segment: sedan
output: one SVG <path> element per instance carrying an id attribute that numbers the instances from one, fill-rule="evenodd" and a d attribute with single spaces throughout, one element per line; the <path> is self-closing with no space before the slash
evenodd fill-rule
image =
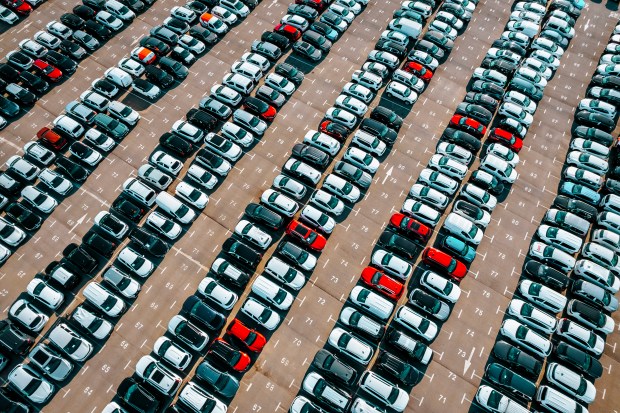
<path id="1" fill-rule="evenodd" d="M 48 214 L 52 212 L 58 204 L 56 200 L 46 193 L 39 189 L 31 185 L 29 185 L 22 189 L 21 194 L 22 198 L 33 207 L 44 213 Z"/>
<path id="2" fill-rule="evenodd" d="M 362 272 L 360 279 L 366 284 L 385 295 L 395 300 L 398 300 L 404 291 L 404 287 L 402 283 L 390 277 L 381 271 L 371 267 L 366 267 Z"/>
<path id="3" fill-rule="evenodd" d="M 372 174 L 376 173 L 380 164 L 378 160 L 371 155 L 364 151 L 358 148 L 352 147 L 345 152 L 343 158 L 344 160 Z"/>
<path id="4" fill-rule="evenodd" d="M 110 115 L 130 125 L 135 125 L 138 121 L 140 119 L 140 115 L 133 109 L 126 105 L 117 101 L 112 101 L 108 108 Z"/>
<path id="5" fill-rule="evenodd" d="M 286 234 L 302 244 L 307 246 L 312 249 L 316 251 L 321 251 L 325 247 L 326 243 L 326 239 L 315 231 L 309 228 L 303 224 L 296 220 L 292 220 L 289 224 L 286 229 Z"/>
<path id="6" fill-rule="evenodd" d="M 64 294 L 49 285 L 41 279 L 35 278 L 28 284 L 26 289 L 29 295 L 39 302 L 46 306 L 48 308 L 55 310 L 64 302 Z"/>
<path id="7" fill-rule="evenodd" d="M 19 299 L 8 309 L 8 314 L 12 320 L 14 320 L 30 331 L 37 333 L 41 331 L 49 319 L 49 317 L 42 312 L 28 301 L 24 299 Z"/>

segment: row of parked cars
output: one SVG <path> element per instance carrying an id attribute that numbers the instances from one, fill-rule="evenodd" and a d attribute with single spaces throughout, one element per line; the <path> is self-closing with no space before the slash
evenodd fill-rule
<path id="1" fill-rule="evenodd" d="M 293 413 L 308 411 L 371 412 L 404 411 L 410 398 L 404 388 L 417 384 L 423 374 L 413 365 L 426 365 L 431 361 L 432 351 L 425 343 L 432 334 L 432 327 L 421 332 L 419 315 L 408 306 L 399 307 L 394 317 L 396 327 L 386 329 L 385 324 L 396 308 L 395 304 L 405 291 L 405 285 L 413 273 L 412 261 L 420 249 L 417 242 L 427 242 L 433 232 L 429 227 L 408 215 L 398 213 L 392 217 L 389 227 L 379 238 L 369 266 L 363 270 L 358 285 L 353 288 L 334 328 L 328 337 L 327 346 L 316 354 L 302 384 L 304 393 L 294 400 L 289 410 Z M 354 72 L 353 82 L 357 90 L 361 90 L 360 85 L 372 92 L 371 99 L 364 101 L 362 94 L 355 96 L 367 105 L 378 90 L 387 85 L 384 94 L 391 98 L 404 99 L 395 95 L 395 90 L 414 87 L 415 100 L 425 89 L 439 63 L 428 62 L 441 52 L 439 60 L 444 61 L 452 48 L 454 41 L 437 28 L 443 26 L 438 19 L 430 21 L 428 31 L 422 39 L 417 39 L 427 21 L 438 6 L 432 1 L 410 2 L 406 0 L 397 11 L 361 70 Z M 377 170 L 379 162 L 393 143 L 402 124 L 402 118 L 385 107 L 379 106 L 372 110 L 369 118 L 362 121 L 341 161 L 334 166 L 334 173 L 338 174 L 339 164 L 346 162 L 360 168 L 371 177 Z M 459 286 L 434 273 L 428 272 L 423 279 L 424 287 L 434 293 L 444 293 L 455 302 L 460 293 Z M 334 106 L 328 110 L 326 118 L 348 127 L 356 127 L 363 112 L 356 113 L 353 108 L 344 108 L 349 114 Z M 471 18 L 472 2 L 468 11 L 457 2 L 448 1 L 442 4 L 437 14 L 446 19 L 458 12 Z M 380 353 L 372 372 L 368 367 L 379 343 L 384 337 L 388 344 Z M 358 150 L 363 151 L 367 166 L 353 161 L 351 156 Z M 374 120 L 390 129 L 388 134 L 373 132 Z M 429 294 L 418 288 L 412 295 L 411 302 Z M 368 189 L 368 185 L 361 185 L 361 181 L 349 181 L 360 188 L 355 194 Z M 459 32 L 465 27 L 460 19 L 451 19 L 454 25 L 459 23 Z M 410 337 L 412 333 L 416 335 L 422 333 L 421 340 Z M 347 117 L 355 121 L 346 125 Z M 359 196 L 355 196 L 350 202 L 355 202 Z M 407 59 L 400 69 L 402 59 Z M 359 369 L 369 369 L 360 374 Z M 323 185 L 329 182 L 329 174 Z"/>
<path id="2" fill-rule="evenodd" d="M 199 285 L 197 293 L 185 302 L 182 313 L 172 318 L 168 325 L 168 336 L 158 339 L 170 341 L 176 353 L 184 352 L 183 363 L 175 362 L 174 355 L 154 349 L 159 357 L 146 356 L 136 364 L 136 377 L 125 379 L 117 391 L 118 400 L 109 404 L 104 411 L 125 411 L 119 409 L 158 410 L 162 397 L 154 388 L 163 394 L 163 398 L 174 395 L 180 389 L 178 400 L 173 409 L 180 411 L 226 411 L 225 401 L 233 397 L 239 386 L 236 376 L 248 370 L 252 360 L 262 349 L 267 340 L 261 331 L 274 330 L 282 320 L 276 311 L 286 311 L 292 305 L 293 295 L 286 289 L 299 290 L 305 283 L 303 272 L 310 263 L 309 254 L 292 242 L 282 247 L 281 258 L 272 258 L 267 264 L 264 274 L 253 280 L 250 297 L 243 305 L 240 313 L 227 328 L 224 336 L 211 341 L 209 337 L 223 327 L 227 314 L 238 301 L 239 295 L 236 291 L 244 288 L 273 239 L 268 231 L 280 229 L 290 212 L 290 199 L 275 190 L 267 190 L 261 198 L 261 204 L 250 204 L 246 209 L 246 215 L 235 227 L 234 236 L 223 244 L 224 254 L 213 262 L 211 271 Z M 273 73 L 267 74 L 273 63 L 289 49 L 290 45 L 279 42 L 278 31 L 287 19 L 297 19 L 294 12 L 307 14 L 308 5 L 298 4 L 288 8 L 289 16 L 272 31 L 263 33 L 260 42 L 254 42 L 250 51 L 234 64 L 221 83 L 212 86 L 210 95 L 201 100 L 199 109 L 193 109 L 185 121 L 175 122 L 171 132 L 161 136 L 162 154 L 166 156 L 179 156 L 182 141 L 195 146 L 204 139 L 207 148 L 199 150 L 186 175 L 197 193 L 214 189 L 218 182 L 216 176 L 225 177 L 244 151 L 260 139 L 280 108 L 303 80 L 303 73 L 292 65 L 284 63 L 276 65 Z M 287 227 L 286 232 L 315 250 L 321 250 L 326 239 L 299 221 L 292 221 Z M 137 182 L 145 182 L 162 191 L 171 184 L 172 179 L 159 179 L 140 169 L 137 178 L 124 187 L 148 203 L 164 195 L 175 199 L 165 191 L 153 196 L 130 189 Z M 182 233 L 179 224 L 190 224 L 195 215 L 185 222 L 173 214 L 174 222 L 162 215 L 162 224 L 151 225 L 170 239 L 175 239 Z M 306 188 L 292 177 L 281 175 L 274 180 L 274 187 L 303 198 Z M 192 356 L 200 357 L 206 353 L 206 359 L 198 366 L 195 377 L 181 388 L 180 372 L 188 367 Z M 316 208 L 308 211 L 309 218 L 328 227 L 325 215 Z M 150 167 L 156 165 L 155 171 L 166 174 L 179 174 L 181 162 L 177 171 L 163 169 L 152 161 L 157 152 L 152 155 Z M 305 145 L 296 149 L 302 154 L 316 155 L 311 146 Z M 224 123 L 219 134 L 212 132 L 219 121 L 225 121 L 232 116 L 232 120 Z M 145 372 L 155 370 L 162 372 L 161 381 Z M 187 158 L 194 150 L 187 146 L 183 151 Z M 255 323 L 259 331 L 246 327 L 246 323 Z M 209 201 L 204 193 L 202 208 Z M 190 199 L 182 198 L 192 206 L 197 207 Z M 299 270 L 292 266 L 294 262 L 301 263 Z M 181 181 L 176 188 L 177 193 L 180 186 L 189 184 Z M 261 79 L 265 83 L 256 89 Z M 170 230 L 175 225 L 179 231 Z M 146 218 L 154 217 L 155 211 Z M 298 194 L 301 186 L 304 193 Z"/>
<path id="3" fill-rule="evenodd" d="M 31 0 L 27 1 L 23 0 L 0 0 L 0 22 L 1 22 L 7 25 L 14 25 L 21 21 L 20 16 L 24 17 L 24 18 L 30 15 L 34 8 L 43 3 L 46 0 Z"/>

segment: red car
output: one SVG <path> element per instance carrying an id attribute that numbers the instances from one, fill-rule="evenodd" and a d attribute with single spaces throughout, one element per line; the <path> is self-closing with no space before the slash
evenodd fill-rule
<path id="1" fill-rule="evenodd" d="M 244 99 L 243 109 L 257 116 L 266 121 L 270 122 L 274 120 L 277 113 L 276 109 L 272 106 L 268 104 L 260 99 L 251 96 Z"/>
<path id="2" fill-rule="evenodd" d="M 279 24 L 274 27 L 274 32 L 282 35 L 289 39 L 292 43 L 300 39 L 302 34 L 300 30 L 288 24 Z"/>
<path id="3" fill-rule="evenodd" d="M 305 5 L 310 7 L 316 10 L 320 13 L 326 9 L 328 5 L 326 0 L 295 0 L 295 4 Z"/>
<path id="4" fill-rule="evenodd" d="M 248 350 L 255 352 L 260 352 L 266 344 L 266 340 L 264 336 L 256 331 L 249 328 L 242 323 L 242 322 L 235 318 L 230 324 L 227 329 L 227 334 L 231 336 L 236 338 L 244 344 Z"/>
<path id="5" fill-rule="evenodd" d="M 286 234 L 301 242 L 303 244 L 309 247 L 314 250 L 319 251 L 323 250 L 326 244 L 326 239 L 315 231 L 296 220 L 292 220 L 289 224 L 286 229 Z"/>
<path id="6" fill-rule="evenodd" d="M 407 235 L 411 235 L 425 243 L 429 240 L 432 234 L 432 230 L 430 228 L 416 220 L 401 213 L 394 213 L 390 219 L 390 224 L 403 232 Z"/>
<path id="7" fill-rule="evenodd" d="M 47 127 L 44 127 L 37 132 L 37 137 L 44 145 L 53 149 L 57 151 L 61 150 L 65 147 L 68 142 L 67 139 L 55 132 L 51 129 Z"/>
<path id="8" fill-rule="evenodd" d="M 493 128 L 490 133 L 489 139 L 493 141 L 498 142 L 503 145 L 518 153 L 522 149 L 523 143 L 522 139 L 501 128 Z"/>
<path id="9" fill-rule="evenodd" d="M 346 126 L 333 122 L 329 120 L 325 120 L 320 124 L 319 128 L 320 132 L 324 133 L 340 141 L 344 141 L 346 139 L 350 132 Z"/>
<path id="10" fill-rule="evenodd" d="M 426 247 L 423 252 L 422 257 L 423 262 L 425 263 L 445 270 L 454 280 L 459 281 L 465 277 L 467 272 L 466 266 L 461 262 L 441 250 L 431 247 Z"/>
<path id="11" fill-rule="evenodd" d="M 416 76 L 422 79 L 426 84 L 431 80 L 433 76 L 433 72 L 419 63 L 415 62 L 408 62 L 403 68 L 403 70 Z"/>
<path id="12" fill-rule="evenodd" d="M 0 3 L 1 4 L 14 11 L 19 14 L 27 16 L 33 11 L 32 7 L 28 4 L 22 0 L 1 0 Z"/>
<path id="13" fill-rule="evenodd" d="M 471 118 L 460 115 L 454 115 L 450 121 L 450 125 L 474 134 L 479 137 L 482 137 L 486 132 L 486 127 L 479 122 Z"/>
<path id="14" fill-rule="evenodd" d="M 404 290 L 403 284 L 393 279 L 377 269 L 370 267 L 366 267 L 362 272 L 361 277 L 362 281 L 376 290 L 393 299 L 398 301 Z"/>
<path id="15" fill-rule="evenodd" d="M 237 371 L 242 372 L 246 371 L 249 368 L 251 361 L 250 357 L 245 353 L 233 347 L 221 338 L 217 338 L 211 345 L 206 357 L 210 359 L 215 359 Z"/>
<path id="16" fill-rule="evenodd" d="M 61 80 L 63 74 L 59 69 L 40 59 L 36 59 L 33 63 L 33 68 L 53 82 L 57 82 Z"/>

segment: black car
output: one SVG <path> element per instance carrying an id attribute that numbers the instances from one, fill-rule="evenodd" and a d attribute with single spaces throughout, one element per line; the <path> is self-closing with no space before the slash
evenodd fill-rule
<path id="1" fill-rule="evenodd" d="M 71 29 L 75 31 L 83 28 L 85 23 L 83 19 L 76 15 L 71 13 L 65 13 L 60 16 L 60 21 L 65 25 Z"/>
<path id="2" fill-rule="evenodd" d="M 585 110 L 580 110 L 575 115 L 575 120 L 579 123 L 583 125 L 592 127 L 597 128 L 609 133 L 615 129 L 615 123 L 613 119 L 605 115 L 597 113 L 593 113 Z"/>
<path id="3" fill-rule="evenodd" d="M 489 124 L 493 116 L 491 112 L 482 106 L 475 104 L 463 102 L 458 105 L 456 109 L 456 114 L 463 115 L 474 119 L 486 126 Z"/>
<path id="4" fill-rule="evenodd" d="M 159 59 L 158 63 L 160 68 L 175 78 L 180 79 L 184 79 L 188 76 L 189 72 L 188 68 L 181 63 L 169 57 L 164 56 Z"/>
<path id="5" fill-rule="evenodd" d="M 312 24 L 309 29 L 318 33 L 325 36 L 331 32 L 335 31 L 334 30 L 331 26 L 325 23 L 317 21 Z"/>
<path id="6" fill-rule="evenodd" d="M 615 194 L 620 196 L 620 181 L 616 179 L 611 178 L 607 178 L 605 182 L 604 187 L 609 193 Z"/>
<path id="7" fill-rule="evenodd" d="M 497 58 L 485 57 L 481 63 L 481 67 L 489 69 L 493 69 L 507 76 L 507 77 L 511 77 L 515 72 L 517 68 L 516 64 L 506 59 L 502 58 Z"/>
<path id="8" fill-rule="evenodd" d="M 163 70 L 154 66 L 150 65 L 151 66 L 146 66 L 145 71 L 145 75 L 148 80 L 157 85 L 163 88 L 167 88 L 171 86 L 175 82 L 174 77 L 170 75 Z"/>
<path id="9" fill-rule="evenodd" d="M 373 119 L 364 119 L 360 125 L 360 129 L 373 135 L 377 137 L 381 140 L 388 145 L 392 145 L 397 138 L 397 133 L 382 123 Z"/>
<path id="10" fill-rule="evenodd" d="M 541 371 L 542 367 L 542 363 L 532 356 L 514 346 L 503 341 L 499 341 L 495 343 L 492 352 L 494 357 L 503 363 L 522 372 L 532 378 L 537 378 Z"/>
<path id="11" fill-rule="evenodd" d="M 556 345 L 552 354 L 553 355 L 570 366 L 594 379 L 600 378 L 603 372 L 603 368 L 600 361 L 583 351 L 563 342 L 561 342 Z"/>
<path id="12" fill-rule="evenodd" d="M 63 73 L 67 73 L 72 74 L 77 70 L 78 64 L 73 60 L 55 51 L 51 50 L 45 55 L 45 60 L 49 63 L 55 66 L 60 69 Z"/>
<path id="13" fill-rule="evenodd" d="M 187 3 L 183 6 L 193 11 L 198 15 L 200 15 L 204 13 L 209 11 L 209 6 L 203 2 L 196 0 L 192 0 Z"/>
<path id="14" fill-rule="evenodd" d="M 169 28 L 179 34 L 181 34 L 186 33 L 189 29 L 189 24 L 186 22 L 180 19 L 171 16 L 165 24 L 165 26 Z"/>
<path id="15" fill-rule="evenodd" d="M 55 163 L 58 171 L 70 179 L 77 182 L 84 182 L 88 177 L 90 173 L 87 169 L 68 159 L 63 157 L 58 157 Z"/>
<path id="16" fill-rule="evenodd" d="M 311 22 L 315 20 L 318 16 L 318 11 L 310 6 L 297 4 L 292 4 L 288 6 L 287 13 L 292 14 L 298 15 L 305 18 Z"/>
<path id="17" fill-rule="evenodd" d="M 153 37 L 165 42 L 166 43 L 171 46 L 175 46 L 179 40 L 179 35 L 171 30 L 164 26 L 157 26 L 152 28 L 149 33 Z"/>
<path id="18" fill-rule="evenodd" d="M 471 103 L 485 107 L 488 111 L 495 112 L 499 104 L 499 101 L 485 94 L 481 93 L 472 92 L 468 92 L 463 100 L 466 102 Z"/>
<path id="19" fill-rule="evenodd" d="M 143 251 L 157 257 L 162 257 L 169 251 L 170 247 L 167 243 L 155 235 L 144 229 L 136 226 L 132 231 L 129 238 Z"/>
<path id="20" fill-rule="evenodd" d="M 540 282 L 549 287 L 558 291 L 563 291 L 568 287 L 569 279 L 565 274 L 553 268 L 534 260 L 528 260 L 525 265 L 524 268 L 526 276 Z"/>
<path id="21" fill-rule="evenodd" d="M 11 101 L 3 96 L 0 96 L 0 115 L 7 117 L 13 117 L 18 114 L 20 110 L 20 106 L 16 103 Z"/>
<path id="22" fill-rule="evenodd" d="M 96 10 L 103 10 L 106 2 L 106 0 L 82 0 L 83 4 L 92 8 Z"/>
<path id="23" fill-rule="evenodd" d="M 23 87 L 18 85 L 13 82 L 6 87 L 5 91 L 10 99 L 11 99 L 22 105 L 29 106 L 33 105 L 38 100 L 37 96 Z"/>
<path id="24" fill-rule="evenodd" d="M 158 39 L 153 37 L 148 36 L 146 37 L 142 37 L 139 43 L 141 46 L 147 48 L 152 51 L 158 56 L 164 56 L 168 54 L 171 49 L 169 45 Z"/>
<path id="25" fill-rule="evenodd" d="M 415 51 L 420 51 L 425 52 L 435 58 L 439 61 L 443 61 L 446 56 L 444 50 L 434 43 L 426 40 L 418 40 L 415 44 L 414 49 L 410 53 L 411 56 Z"/>
<path id="26" fill-rule="evenodd" d="M 445 320 L 449 315 L 450 310 L 447 304 L 418 288 L 414 288 L 409 296 L 409 303 L 426 314 L 441 320 Z"/>
<path id="27" fill-rule="evenodd" d="M 382 106 L 377 106 L 371 111 L 370 115 L 370 119 L 373 119 L 384 124 L 395 131 L 399 131 L 403 123 L 403 119 L 392 110 L 386 107 Z"/>
<path id="28" fill-rule="evenodd" d="M 458 130 L 454 128 L 446 128 L 441 138 L 447 141 L 461 146 L 473 152 L 477 152 L 480 148 L 481 144 L 480 140 L 476 138 L 472 135 L 466 132 Z"/>
<path id="29" fill-rule="evenodd" d="M 212 330 L 220 330 L 223 326 L 226 320 L 226 317 L 203 302 L 200 298 L 195 295 L 191 295 L 184 303 L 182 309 L 189 317 L 191 319 L 199 323 Z"/>
<path id="30" fill-rule="evenodd" d="M 236 367 L 241 360 L 248 357 L 246 354 L 238 350 L 222 339 L 219 338 L 212 342 L 206 357 L 211 360 L 215 360 L 230 368 L 237 369 Z"/>
<path id="31" fill-rule="evenodd" d="M 144 12 L 147 8 L 146 4 L 143 2 L 139 0 L 119 0 L 119 2 L 125 5 L 131 10 L 135 12 L 137 14 Z"/>
<path id="32" fill-rule="evenodd" d="M 124 138 L 130 131 L 127 125 L 124 124 L 117 119 L 115 119 L 103 113 L 98 113 L 94 118 L 94 124 L 103 132 L 111 137 L 116 140 L 120 140 Z"/>
<path id="33" fill-rule="evenodd" d="M 49 83 L 43 80 L 39 77 L 31 73 L 23 70 L 20 74 L 20 79 L 23 87 L 38 95 L 42 95 L 46 93 L 50 88 Z"/>
<path id="34" fill-rule="evenodd" d="M 73 265 L 81 272 L 87 274 L 91 274 L 95 270 L 97 266 L 97 262 L 95 258 L 91 256 L 89 252 L 88 252 L 83 248 L 74 243 L 70 243 L 63 251 L 63 254 L 65 258 L 69 263 Z"/>
<path id="35" fill-rule="evenodd" d="M 129 220 L 132 222 L 136 223 L 140 221 L 144 215 L 146 211 L 140 207 L 129 200 L 121 197 L 115 199 L 110 208 L 112 211 Z"/>
<path id="36" fill-rule="evenodd" d="M 87 20 L 84 25 L 84 31 L 99 40 L 104 41 L 109 39 L 113 37 L 114 33 L 107 27 L 100 23 L 93 20 Z"/>
<path id="37" fill-rule="evenodd" d="M 105 257 L 110 258 L 113 254 L 117 246 L 117 244 L 106 239 L 98 234 L 94 232 L 89 232 L 84 236 L 83 241 L 83 246 L 88 247 L 88 252 L 99 254 Z"/>
<path id="38" fill-rule="evenodd" d="M 538 87 L 533 83 L 526 80 L 522 78 L 518 78 L 514 77 L 511 81 L 509 85 L 509 89 L 520 92 L 536 102 L 538 102 L 542 99 L 543 95 L 542 89 Z"/>
<path id="39" fill-rule="evenodd" d="M 158 412 L 160 403 L 144 386 L 140 384 L 133 378 L 129 377 L 124 379 L 118 387 L 116 393 L 120 400 L 134 411 L 141 413 L 154 413 Z"/>
<path id="40" fill-rule="evenodd" d="M 494 176 L 484 171 L 477 170 L 472 173 L 470 177 L 469 182 L 474 183 L 474 184 L 496 196 L 504 192 L 505 188 L 504 184 Z"/>
<path id="41" fill-rule="evenodd" d="M 37 215 L 30 211 L 30 209 L 19 203 L 11 203 L 6 207 L 5 212 L 6 216 L 12 220 L 24 229 L 28 231 L 32 231 L 37 229 L 42 225 L 43 219 Z"/>
<path id="42" fill-rule="evenodd" d="M 554 207 L 571 212 L 585 219 L 590 222 L 594 221 L 597 215 L 597 209 L 590 205 L 585 202 L 569 198 L 565 196 L 561 195 L 555 198 L 553 205 Z"/>
<path id="43" fill-rule="evenodd" d="M 4 391 L 0 391 L 0 411 L 7 413 L 29 413 L 30 409 L 25 405 L 15 400 L 11 399 L 7 396 Z"/>
<path id="44" fill-rule="evenodd" d="M 336 380 L 339 384 L 341 383 L 349 387 L 355 384 L 358 378 L 357 373 L 353 368 L 339 360 L 335 355 L 325 349 L 321 349 L 316 353 L 312 362 L 312 366 L 316 368 L 320 373 Z"/>
<path id="45" fill-rule="evenodd" d="M 304 75 L 299 69 L 292 65 L 288 63 L 281 63 L 276 65 L 274 71 L 282 76 L 283 76 L 293 83 L 297 87 L 299 87 L 304 79 Z"/>
<path id="46" fill-rule="evenodd" d="M 97 12 L 90 7 L 89 6 L 80 4 L 73 7 L 72 12 L 76 15 L 84 20 L 88 20 L 94 18 Z"/>
<path id="47" fill-rule="evenodd" d="M 290 242 L 287 241 L 282 243 L 278 246 L 277 251 L 282 257 L 296 265 L 301 266 L 307 259 L 310 254 L 298 246 Z"/>
<path id="48" fill-rule="evenodd" d="M 328 154 L 317 148 L 302 143 L 294 144 L 292 151 L 292 155 L 319 167 L 323 169 L 328 165 L 331 159 Z"/>
<path id="49" fill-rule="evenodd" d="M 413 340 L 409 337 L 403 333 L 399 331 L 393 327 L 389 327 L 388 332 L 386 336 L 387 342 L 394 347 L 404 354 L 407 354 L 410 359 L 417 362 L 422 362 L 426 356 L 428 350 L 428 346 L 418 340 Z M 403 340 L 410 341 L 408 340 L 415 341 L 414 348 L 403 348 L 400 344 Z M 427 364 L 432 360 L 432 351 L 431 356 L 429 360 L 424 363 Z"/>
<path id="50" fill-rule="evenodd" d="M 262 254 L 259 253 L 252 248 L 243 243 L 235 240 L 236 239 L 229 238 L 224 242 L 222 247 L 223 251 L 229 254 L 233 257 L 240 261 L 244 264 L 254 269 L 258 266 L 262 258 Z"/>
<path id="51" fill-rule="evenodd" d="M 537 388 L 535 383 L 515 373 L 509 369 L 497 363 L 491 363 L 486 368 L 485 373 L 485 377 L 491 382 L 503 389 L 527 400 L 532 400 L 536 393 Z"/>
<path id="52" fill-rule="evenodd" d="M 201 27 L 198 25 L 190 28 L 188 34 L 197 39 L 203 42 L 207 45 L 212 45 L 216 43 L 220 38 L 214 33 L 205 28 Z"/>
<path id="53" fill-rule="evenodd" d="M 378 244 L 388 250 L 392 251 L 401 256 L 409 260 L 411 260 L 415 257 L 417 252 L 419 251 L 419 247 L 415 244 L 406 238 L 391 231 L 385 230 L 380 236 L 377 242 Z"/>
<path id="54" fill-rule="evenodd" d="M 307 30 L 302 36 L 302 40 L 307 42 L 324 52 L 328 52 L 332 46 L 332 42 L 328 40 L 325 36 L 322 35 L 317 32 L 311 30 Z"/>
<path id="55" fill-rule="evenodd" d="M 0 66 L 0 78 L 4 80 L 4 81 L 8 83 L 15 82 L 19 81 L 19 77 L 20 71 L 11 66 L 7 63 L 1 63 Z"/>
<path id="56" fill-rule="evenodd" d="M 22 355 L 26 353 L 34 342 L 33 338 L 23 333 L 7 320 L 5 319 L 0 321 L 0 347 L 15 355 Z"/>
<path id="57" fill-rule="evenodd" d="M 275 45 L 283 51 L 289 48 L 290 42 L 288 38 L 284 36 L 274 32 L 269 31 L 265 31 L 261 36 L 261 41 L 269 42 Z"/>
<path id="58" fill-rule="evenodd" d="M 407 49 L 403 46 L 391 40 L 383 39 L 379 39 L 375 45 L 375 49 L 388 52 L 396 56 L 401 60 L 407 55 Z"/>
<path id="59" fill-rule="evenodd" d="M 220 174 L 223 173 L 217 169 L 226 162 L 223 158 L 219 156 L 205 148 L 198 150 L 196 156 L 195 161 L 200 164 L 217 173 Z"/>
<path id="60" fill-rule="evenodd" d="M 591 127 L 583 126 L 578 126 L 573 130 L 573 135 L 576 137 L 595 141 L 609 147 L 613 144 L 615 140 L 612 135 L 599 129 Z"/>
<path id="61" fill-rule="evenodd" d="M 592 84 L 603 87 L 611 88 L 615 90 L 620 90 L 620 76 L 610 75 L 596 75 L 592 77 Z"/>
<path id="62" fill-rule="evenodd" d="M 255 203 L 251 203 L 247 205 L 245 210 L 245 214 L 253 220 L 257 222 L 265 225 L 274 230 L 277 230 L 281 228 L 284 222 L 283 218 L 278 214 L 269 209 L 264 206 Z"/>
<path id="63" fill-rule="evenodd" d="M 186 114 L 187 121 L 196 126 L 208 132 L 213 131 L 217 125 L 218 121 L 215 117 L 203 110 L 195 108 L 191 108 Z"/>
<path id="64" fill-rule="evenodd" d="M 419 382 L 422 375 L 414 366 L 385 351 L 381 351 L 377 359 L 376 364 L 377 368 L 385 372 L 390 376 L 396 379 L 397 381 L 406 386 L 412 386 Z"/>
<path id="65" fill-rule="evenodd" d="M 225 398 L 233 397 L 236 393 L 239 387 L 239 382 L 228 373 L 220 370 L 215 367 L 208 361 L 203 361 L 197 368 L 195 372 L 195 377 L 199 380 L 208 384 L 210 388 Z"/>
<path id="66" fill-rule="evenodd" d="M 422 39 L 435 44 L 444 50 L 444 51 L 449 53 L 454 47 L 454 42 L 444 34 L 435 30 L 428 30 L 425 34 Z"/>
<path id="67" fill-rule="evenodd" d="M 333 172 L 351 182 L 357 186 L 365 189 L 369 187 L 372 182 L 372 178 L 371 175 L 357 167 L 346 162 L 338 161 L 334 167 Z"/>
<path id="68" fill-rule="evenodd" d="M 483 93 L 487 94 L 493 98 L 498 99 L 502 99 L 504 93 L 504 89 L 496 84 L 491 82 L 487 82 L 480 80 L 476 80 L 473 84 L 471 88 L 472 91 L 477 92 Z"/>
<path id="69" fill-rule="evenodd" d="M 523 58 L 527 53 L 526 49 L 514 41 L 499 39 L 493 42 L 491 47 L 510 51 L 517 54 Z"/>
<path id="70" fill-rule="evenodd" d="M 187 158 L 193 152 L 194 148 L 192 144 L 186 140 L 173 133 L 169 132 L 165 132 L 160 138 L 159 141 L 160 145 L 169 150 L 175 154 Z"/>

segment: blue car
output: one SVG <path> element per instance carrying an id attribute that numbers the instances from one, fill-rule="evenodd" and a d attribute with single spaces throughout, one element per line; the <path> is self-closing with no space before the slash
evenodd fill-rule
<path id="1" fill-rule="evenodd" d="M 569 182 L 563 182 L 559 189 L 560 193 L 586 202 L 595 206 L 597 206 L 600 200 L 601 195 L 595 191 L 587 187 L 582 185 Z"/>
<path id="2" fill-rule="evenodd" d="M 459 257 L 461 259 L 468 264 L 472 262 L 476 256 L 476 252 L 475 248 L 464 242 L 452 236 L 446 236 L 441 242 L 440 248 Z"/>

